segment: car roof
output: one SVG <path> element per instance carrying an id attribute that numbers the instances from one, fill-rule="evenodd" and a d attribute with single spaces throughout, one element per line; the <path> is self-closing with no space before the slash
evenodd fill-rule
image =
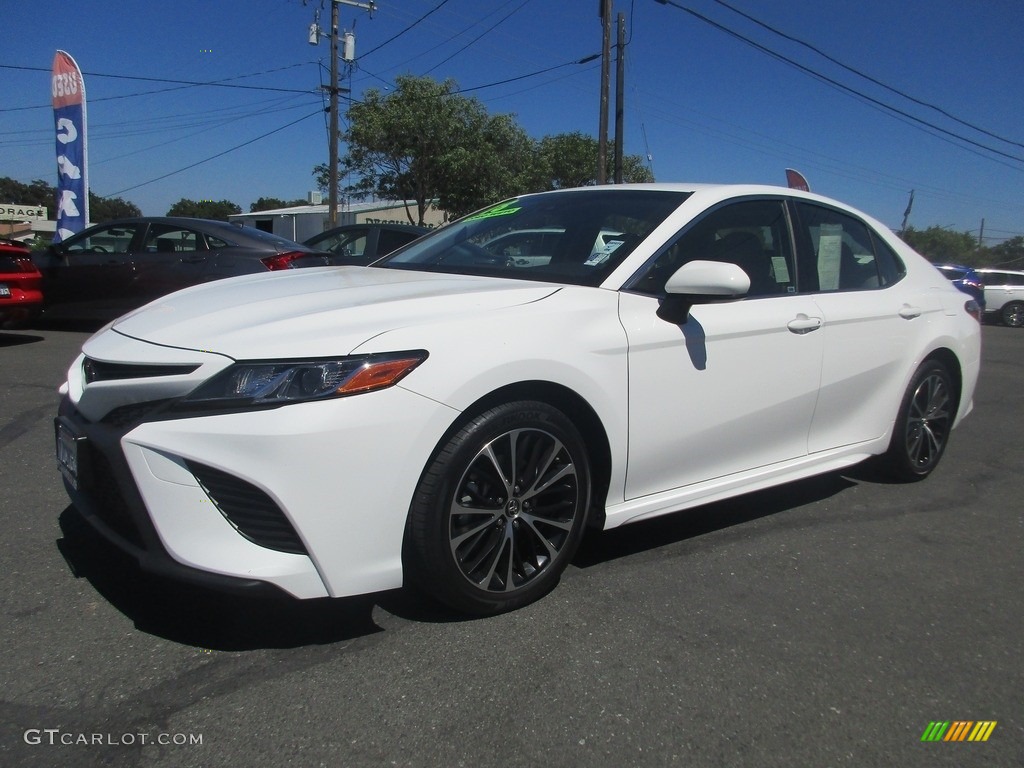
<path id="1" fill-rule="evenodd" d="M 572 188 L 536 193 L 542 195 L 603 192 L 611 194 L 623 190 L 641 190 L 689 193 L 690 197 L 684 205 L 688 204 L 705 206 L 721 201 L 747 196 L 758 197 L 769 197 L 780 196 L 824 204 L 854 214 L 887 231 L 892 231 L 888 227 L 861 210 L 841 201 L 818 194 L 776 185 L 752 184 L 731 184 L 668 182 L 651 182 L 645 183 L 613 184 Z M 516 197 L 525 197 L 525 193 Z"/>
<path id="2" fill-rule="evenodd" d="M 358 230 L 369 228 L 376 228 L 384 230 L 407 232 L 414 232 L 424 234 L 430 231 L 429 227 L 404 223 L 394 222 L 382 222 L 378 223 L 368 222 L 346 224 L 330 228 L 315 236 L 317 237 L 331 233 L 335 233 Z"/>

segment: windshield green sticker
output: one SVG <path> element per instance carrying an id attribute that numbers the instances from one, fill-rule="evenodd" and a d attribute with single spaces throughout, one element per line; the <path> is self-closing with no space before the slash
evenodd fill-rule
<path id="1" fill-rule="evenodd" d="M 500 204 L 496 206 L 473 215 L 466 218 L 465 221 L 473 221 L 502 216 L 511 215 L 516 213 L 521 210 L 520 207 L 512 207 L 516 201 L 512 200 Z"/>

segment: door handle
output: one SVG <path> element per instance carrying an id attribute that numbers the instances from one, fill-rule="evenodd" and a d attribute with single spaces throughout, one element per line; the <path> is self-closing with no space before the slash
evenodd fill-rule
<path id="1" fill-rule="evenodd" d="M 186 258 L 180 259 L 181 263 L 188 264 L 196 264 L 201 263 L 206 261 L 206 256 L 201 256 L 184 259 Z"/>
<path id="2" fill-rule="evenodd" d="M 899 309 L 899 316 L 904 319 L 910 320 L 918 317 L 922 314 L 922 310 L 918 307 L 905 304 Z"/>
<path id="3" fill-rule="evenodd" d="M 788 329 L 793 333 L 802 335 L 818 329 L 822 326 L 822 319 L 817 317 L 810 317 L 805 314 L 799 313 L 796 318 L 790 321 L 787 325 Z"/>

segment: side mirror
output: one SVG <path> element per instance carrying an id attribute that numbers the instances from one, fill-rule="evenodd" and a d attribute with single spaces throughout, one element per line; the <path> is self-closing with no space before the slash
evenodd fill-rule
<path id="1" fill-rule="evenodd" d="M 733 301 L 745 297 L 750 288 L 750 278 L 744 270 L 732 263 L 697 260 L 683 265 L 667 280 L 665 288 L 667 295 L 662 301 L 657 313 L 660 318 L 677 325 L 686 323 L 692 305 Z"/>

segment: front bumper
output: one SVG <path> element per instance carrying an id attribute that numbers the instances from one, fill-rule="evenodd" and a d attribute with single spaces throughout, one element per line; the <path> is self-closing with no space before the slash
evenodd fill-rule
<path id="1" fill-rule="evenodd" d="M 221 589 L 273 586 L 297 598 L 340 597 L 402 586 L 401 552 L 407 512 L 420 472 L 456 412 L 397 386 L 384 391 L 323 402 L 290 405 L 275 409 L 172 418 L 160 413 L 161 404 L 141 402 L 90 421 L 66 395 L 57 418 L 79 438 L 77 487 L 65 476 L 65 485 L 75 507 L 98 532 L 137 560 L 146 571 Z"/>

